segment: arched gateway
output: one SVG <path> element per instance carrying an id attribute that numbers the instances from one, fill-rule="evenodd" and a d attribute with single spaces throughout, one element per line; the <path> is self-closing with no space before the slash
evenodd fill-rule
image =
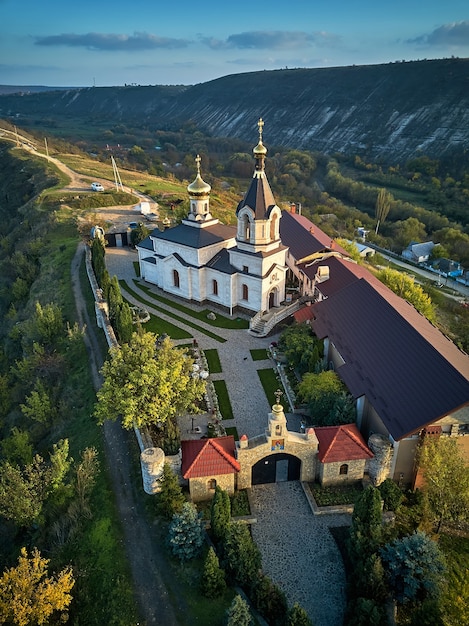
<path id="1" fill-rule="evenodd" d="M 300 480 L 301 459 L 292 455 L 284 453 L 274 453 L 260 460 L 252 466 L 252 485 L 295 480 Z"/>
<path id="2" fill-rule="evenodd" d="M 316 473 L 318 442 L 314 429 L 310 429 L 304 434 L 288 431 L 283 406 L 278 402 L 272 406 L 272 411 L 269 415 L 267 428 L 265 434 L 249 439 L 244 434 L 240 439 L 237 450 L 237 458 L 241 468 L 238 475 L 237 488 L 242 489 L 250 487 L 254 484 L 291 480 L 314 481 Z"/>

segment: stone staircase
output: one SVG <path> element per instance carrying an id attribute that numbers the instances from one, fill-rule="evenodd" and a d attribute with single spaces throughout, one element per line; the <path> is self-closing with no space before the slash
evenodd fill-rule
<path id="1" fill-rule="evenodd" d="M 273 308 L 266 313 L 262 312 L 259 312 L 250 319 L 249 333 L 258 337 L 266 337 L 272 329 L 279 323 L 297 311 L 300 307 L 302 303 L 300 299 L 291 304 Z"/>

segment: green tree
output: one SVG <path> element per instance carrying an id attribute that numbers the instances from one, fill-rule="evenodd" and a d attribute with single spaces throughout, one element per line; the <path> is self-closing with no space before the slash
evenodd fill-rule
<path id="1" fill-rule="evenodd" d="M 348 552 L 353 564 L 360 564 L 366 556 L 370 556 L 376 553 L 381 539 L 382 531 L 382 519 L 380 494 L 378 490 L 372 486 L 368 486 L 355 501 L 354 510 L 352 516 L 352 523 L 350 529 L 348 545 Z"/>
<path id="2" fill-rule="evenodd" d="M 283 331 L 279 340 L 279 349 L 284 353 L 289 365 L 298 370 L 300 374 L 307 372 L 314 372 L 323 355 L 323 343 L 314 336 L 309 326 L 305 324 L 294 324 Z"/>
<path id="3" fill-rule="evenodd" d="M 245 600 L 239 595 L 236 595 L 227 611 L 227 617 L 226 626 L 252 626 L 253 622 L 249 608 Z"/>
<path id="4" fill-rule="evenodd" d="M 266 575 L 260 572 L 257 578 L 251 587 L 250 594 L 257 609 L 270 625 L 275 626 L 283 626 L 285 623 L 285 617 L 288 611 L 288 606 L 284 592 Z"/>
<path id="5" fill-rule="evenodd" d="M 106 269 L 105 264 L 105 244 L 104 240 L 100 237 L 94 237 L 91 243 L 91 260 L 94 273 L 97 281 L 100 286 L 102 286 L 102 278 L 104 273 Z"/>
<path id="6" fill-rule="evenodd" d="M 160 513 L 168 519 L 171 519 L 175 513 L 180 513 L 186 500 L 176 475 L 169 464 L 165 462 L 160 483 L 161 489 L 157 496 L 157 506 Z"/>
<path id="7" fill-rule="evenodd" d="M 313 626 L 313 624 L 304 608 L 297 603 L 295 603 L 288 612 L 287 621 L 287 626 Z"/>
<path id="8" fill-rule="evenodd" d="M 375 234 L 378 234 L 379 227 L 385 220 L 389 213 L 391 206 L 391 202 L 393 199 L 392 195 L 384 188 L 380 188 L 377 195 L 375 207 L 375 213 L 377 221 L 375 230 Z"/>
<path id="9" fill-rule="evenodd" d="M 75 472 L 74 486 L 81 511 L 89 513 L 88 499 L 95 484 L 97 475 L 99 471 L 98 451 L 93 447 L 87 447 L 82 453 L 81 460 L 77 466 Z"/>
<path id="10" fill-rule="evenodd" d="M 387 478 L 384 482 L 379 485 L 378 489 L 382 498 L 384 502 L 384 510 L 389 511 L 397 511 L 404 497 L 403 493 L 399 487 L 391 478 Z"/>
<path id="11" fill-rule="evenodd" d="M 173 554 L 181 561 L 190 560 L 199 554 L 204 541 L 204 531 L 202 521 L 195 505 L 190 502 L 184 502 L 181 512 L 174 515 L 169 527 L 168 536 L 168 543 Z"/>
<path id="12" fill-rule="evenodd" d="M 348 607 L 348 616 L 346 622 L 347 626 L 381 626 L 387 622 L 382 604 L 371 598 L 358 597 L 358 598 L 350 603 Z"/>
<path id="13" fill-rule="evenodd" d="M 201 587 L 203 595 L 209 598 L 215 598 L 223 595 L 226 589 L 225 575 L 219 564 L 219 560 L 212 546 L 210 547 L 205 560 L 201 581 Z"/>
<path id="14" fill-rule="evenodd" d="M 24 416 L 43 424 L 50 424 L 55 416 L 56 412 L 49 393 L 41 381 L 42 380 L 37 379 L 34 388 L 25 400 L 25 404 L 20 404 L 20 409 Z"/>
<path id="15" fill-rule="evenodd" d="M 210 518 L 211 526 L 211 530 L 214 540 L 217 542 L 223 541 L 229 524 L 231 520 L 231 507 L 229 495 L 226 491 L 222 489 L 217 485 L 211 503 Z"/>
<path id="16" fill-rule="evenodd" d="M 424 484 L 422 489 L 428 501 L 430 510 L 438 533 L 443 523 L 450 522 L 466 522 L 469 518 L 469 474 L 467 467 L 457 443 L 456 439 L 448 437 L 441 437 L 437 439 L 427 438 L 420 447 L 418 457 L 418 463 L 423 475 Z"/>
<path id="17" fill-rule="evenodd" d="M 126 302 L 122 302 L 121 306 L 118 308 L 116 317 L 115 322 L 115 326 L 118 338 L 120 343 L 127 343 L 131 340 L 134 329 L 132 313 L 129 304 Z"/>
<path id="18" fill-rule="evenodd" d="M 142 223 L 139 223 L 137 227 L 131 231 L 130 236 L 130 241 L 132 246 L 134 247 L 142 241 L 150 234 L 150 230 Z"/>
<path id="19" fill-rule="evenodd" d="M 400 605 L 410 601 L 422 602 L 428 598 L 437 598 L 442 589 L 446 567 L 444 558 L 436 543 L 424 533 L 418 531 L 413 534 L 394 541 L 381 549 L 381 556 L 393 596 Z"/>
<path id="20" fill-rule="evenodd" d="M 49 487 L 49 474 L 42 458 L 37 454 L 31 463 L 22 468 L 12 465 L 8 461 L 3 463 L 0 468 L 0 515 L 15 522 L 19 526 L 27 526 L 39 520 L 42 512 L 43 504 L 47 496 Z"/>
<path id="21" fill-rule="evenodd" d="M 430 322 L 436 322 L 436 313 L 430 297 L 423 290 L 421 286 L 415 283 L 414 278 L 402 272 L 388 268 L 383 268 L 378 272 L 377 277 L 381 281 L 395 293 L 413 305 L 416 310 L 426 317 Z"/>
<path id="22" fill-rule="evenodd" d="M 123 303 L 123 300 L 117 276 L 113 276 L 109 286 L 107 299 L 109 307 L 109 317 L 112 323 L 115 323 L 120 309 Z"/>
<path id="23" fill-rule="evenodd" d="M 66 612 L 72 600 L 71 591 L 75 583 L 72 570 L 69 566 L 56 575 L 49 576 L 47 569 L 50 561 L 42 557 L 36 547 L 29 558 L 26 548 L 22 548 L 17 567 L 11 568 L 5 571 L 0 579 L 0 622 L 22 626 L 32 626 L 49 624 L 54 613 L 60 612 L 62 618 L 66 618 Z"/>
<path id="24" fill-rule="evenodd" d="M 307 404 L 314 424 L 319 425 L 328 425 L 335 421 L 334 408 L 339 396 L 345 389 L 344 385 L 336 373 L 330 370 L 317 373 L 306 373 L 303 378 L 298 387 L 298 395 L 301 400 Z"/>
<path id="25" fill-rule="evenodd" d="M 94 411 L 99 423 L 103 423 L 107 419 L 116 419 L 122 416 L 122 426 L 127 429 L 152 424 L 163 425 L 166 421 L 184 413 L 198 410 L 195 403 L 202 397 L 206 382 L 192 377 L 192 367 L 193 361 L 183 350 L 173 347 L 171 340 L 167 338 L 156 348 L 156 336 L 152 333 L 133 334 L 130 342 L 119 348 L 110 348 L 110 359 L 106 361 L 101 371 L 104 381 L 97 395 L 98 400 Z"/>
<path id="26" fill-rule="evenodd" d="M 245 523 L 231 521 L 227 529 L 223 543 L 224 565 L 234 584 L 249 588 L 257 580 L 261 566 L 261 555 L 259 549 L 253 540 L 248 527 Z"/>
<path id="27" fill-rule="evenodd" d="M 16 427 L 12 427 L 10 436 L 4 439 L 0 443 L 0 445 L 3 457 L 12 464 L 26 465 L 32 462 L 33 458 L 33 448 L 30 439 L 29 432 L 20 430 Z"/>
<path id="28" fill-rule="evenodd" d="M 410 217 L 405 220 L 399 220 L 395 222 L 392 225 L 391 229 L 393 237 L 393 243 L 400 248 L 405 248 L 412 242 L 426 241 L 427 235 L 425 225 L 415 217 Z"/>

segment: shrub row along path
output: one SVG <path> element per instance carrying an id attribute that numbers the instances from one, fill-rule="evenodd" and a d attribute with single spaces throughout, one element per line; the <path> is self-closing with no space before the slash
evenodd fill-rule
<path id="1" fill-rule="evenodd" d="M 345 575 L 342 560 L 336 544 L 329 531 L 329 527 L 348 525 L 348 515 L 313 516 L 299 481 L 253 486 L 251 493 L 252 514 L 258 519 L 252 526 L 254 538 L 262 553 L 263 569 L 285 592 L 290 605 L 298 601 L 307 611 L 317 626 L 342 626 L 345 602 Z M 245 433 L 250 437 L 264 433 L 270 408 L 256 370 L 272 367 L 274 363 L 270 359 L 253 361 L 249 350 L 266 347 L 278 337 L 258 338 L 252 336 L 245 330 L 228 330 L 214 327 L 197 320 L 197 324 L 227 339 L 223 344 L 189 326 L 185 327 L 197 341 L 201 349 L 215 348 L 219 354 L 222 372 L 211 376 L 212 380 L 225 379 L 235 419 L 222 422 L 226 426 L 236 425 L 239 435 Z M 106 263 L 109 273 L 126 282 L 135 293 L 138 289 L 133 263 L 136 259 L 136 253 L 122 248 L 107 248 Z M 287 413 L 288 429 L 299 431 L 299 417 Z M 172 322 L 170 307 L 165 305 L 168 313 L 164 314 L 146 305 L 146 309 L 167 321 Z M 142 306 L 123 286 L 122 291 L 126 299 L 138 306 Z M 174 310 L 180 319 L 186 316 L 180 310 Z M 141 294 L 148 303 L 150 299 L 142 290 Z M 196 305 L 191 304 L 192 308 L 200 310 Z M 155 286 L 154 293 L 159 293 Z"/>

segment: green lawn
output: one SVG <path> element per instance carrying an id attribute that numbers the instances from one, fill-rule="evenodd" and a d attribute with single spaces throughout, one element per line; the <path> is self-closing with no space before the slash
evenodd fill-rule
<path id="1" fill-rule="evenodd" d="M 213 384 L 218 398 L 219 408 L 224 420 L 225 419 L 233 419 L 233 413 L 232 408 L 227 389 L 226 382 L 223 380 L 217 380 L 212 382 Z"/>
<path id="2" fill-rule="evenodd" d="M 220 373 L 222 372 L 222 368 L 219 357 L 217 349 L 208 349 L 203 351 L 207 360 L 209 371 L 211 374 Z"/>
<path id="3" fill-rule="evenodd" d="M 232 319 L 221 314 L 219 312 L 215 313 L 216 319 L 212 320 L 208 319 L 207 315 L 212 312 L 210 309 L 205 309 L 201 311 L 194 311 L 183 304 L 172 300 L 161 295 L 155 294 L 150 288 L 145 285 L 140 284 L 137 280 L 133 280 L 143 292 L 144 291 L 152 300 L 168 305 L 168 306 L 207 324 L 214 327 L 229 329 L 233 330 L 249 328 L 249 322 L 241 318 Z"/>
<path id="4" fill-rule="evenodd" d="M 265 349 L 251 349 L 250 352 L 253 361 L 264 360 L 270 357 L 267 350 Z"/>
<path id="5" fill-rule="evenodd" d="M 175 320 L 179 321 L 188 326 L 195 329 L 204 334 L 222 343 L 226 341 L 224 338 L 203 328 L 189 320 L 188 320 L 177 315 L 173 312 L 156 304 L 143 297 L 131 287 L 129 285 L 125 280 L 120 280 L 119 282 L 121 289 L 126 291 L 130 294 L 137 300 L 143 304 L 169 316 Z M 170 305 L 170 301 L 168 299 L 168 305 Z"/>
<path id="6" fill-rule="evenodd" d="M 239 435 L 236 427 L 228 427 L 226 428 L 225 429 L 226 435 L 231 435 L 234 437 L 235 441 L 239 441 Z"/>
<path id="7" fill-rule="evenodd" d="M 278 380 L 276 373 L 272 368 L 257 370 L 261 383 L 270 405 L 276 403 L 275 393 L 278 389 L 282 389 L 282 384 L 280 380 Z"/>

